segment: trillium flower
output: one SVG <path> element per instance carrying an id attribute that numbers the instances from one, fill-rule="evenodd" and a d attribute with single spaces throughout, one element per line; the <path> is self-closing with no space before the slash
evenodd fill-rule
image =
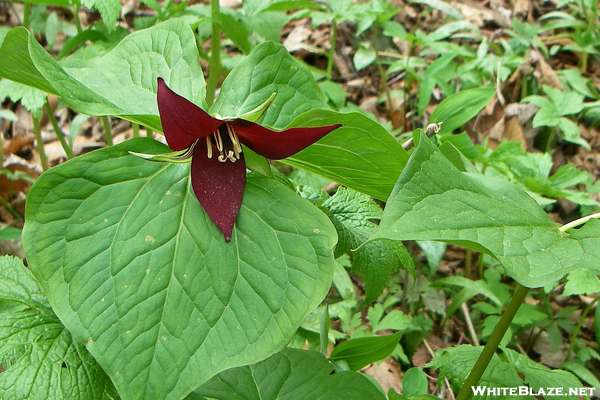
<path id="1" fill-rule="evenodd" d="M 207 214 L 223 233 L 226 241 L 230 241 L 233 227 L 241 205 L 246 179 L 246 168 L 242 144 L 262 156 L 271 159 L 283 159 L 295 154 L 342 125 L 305 128 L 293 128 L 281 131 L 275 131 L 243 119 L 215 119 L 197 106 L 169 89 L 162 78 L 158 78 L 158 87 L 157 98 L 162 127 L 167 143 L 171 149 L 191 158 L 191 181 L 194 193 Z"/>

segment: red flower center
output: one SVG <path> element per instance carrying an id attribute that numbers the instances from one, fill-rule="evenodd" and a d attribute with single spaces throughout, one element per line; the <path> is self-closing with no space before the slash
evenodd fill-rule
<path id="1" fill-rule="evenodd" d="M 213 133 L 206 137 L 207 152 L 207 156 L 210 160 L 215 152 L 220 154 L 217 157 L 218 161 L 223 162 L 229 161 L 234 162 L 240 159 L 240 155 L 242 152 L 242 148 L 237 135 L 236 134 L 233 127 L 229 123 L 224 123 Z"/>

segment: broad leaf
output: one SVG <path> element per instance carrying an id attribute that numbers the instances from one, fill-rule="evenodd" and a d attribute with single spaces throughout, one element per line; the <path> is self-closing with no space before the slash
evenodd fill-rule
<path id="1" fill-rule="evenodd" d="M 369 364 L 383 359 L 392 353 L 398 344 L 402 333 L 400 332 L 391 335 L 362 337 L 354 339 L 350 339 L 337 345 L 331 353 L 329 359 L 333 361 L 338 361 L 342 360 L 346 362 L 351 370 L 359 370 Z"/>
<path id="2" fill-rule="evenodd" d="M 297 116 L 311 109 L 326 107 L 326 102 L 320 90 L 308 68 L 300 62 L 292 57 L 282 45 L 272 42 L 265 42 L 255 47 L 249 55 L 240 62 L 236 66 L 223 82 L 218 98 L 211 108 L 209 112 L 219 114 L 223 117 L 237 118 L 259 106 L 275 92 L 276 97 L 259 122 L 264 125 L 280 128 L 284 128 Z"/>
<path id="3" fill-rule="evenodd" d="M 161 131 L 156 100 L 156 78 L 161 75 L 173 90 L 197 104 L 202 105 L 205 87 L 202 72 L 198 63 L 198 55 L 193 32 L 183 20 L 173 19 L 148 29 L 130 34 L 111 51 L 102 57 L 85 60 L 79 58 L 70 62 L 69 57 L 58 63 L 43 49 L 32 35 L 25 28 L 15 28 L 7 34 L 0 50 L 0 76 L 58 96 L 73 109 L 86 115 L 116 115 L 147 126 L 155 131 Z"/>
<path id="4" fill-rule="evenodd" d="M 355 372 L 344 372 L 332 374 L 333 366 L 325 360 L 324 356 L 317 352 L 286 348 L 268 359 L 253 365 L 232 369 L 221 373 L 193 392 L 195 394 L 218 400 L 380 400 L 384 400 L 385 396 L 363 375 Z M 189 395 L 188 400 L 197 399 Z"/>
<path id="5" fill-rule="evenodd" d="M 439 104 L 434 110 L 430 118 L 430 123 L 436 123 L 443 122 L 439 135 L 447 134 L 463 125 L 476 115 L 492 98 L 496 90 L 492 87 L 483 87 L 481 88 L 469 89 L 450 95 Z"/>
<path id="6" fill-rule="evenodd" d="M 87 154 L 50 169 L 37 180 L 28 194 L 23 242 L 31 269 L 44 288 L 57 315 L 69 330 L 81 340 L 110 376 L 123 399 L 179 399 L 222 370 L 258 361 L 281 349 L 289 342 L 302 319 L 320 303 L 330 287 L 334 265 L 332 250 L 337 235 L 328 218 L 314 206 L 274 180 L 250 173 L 231 242 L 225 242 L 220 231 L 207 216 L 193 194 L 189 177 L 189 164 L 169 164 L 146 161 L 131 155 L 127 151 L 153 154 L 171 151 L 167 147 L 145 137 Z"/>
<path id="7" fill-rule="evenodd" d="M 364 281 L 366 294 L 365 303 L 369 303 L 375 301 L 383 291 L 389 282 L 391 275 L 397 270 L 400 265 L 404 266 L 414 277 L 415 266 L 409 252 L 400 241 L 386 240 L 370 240 L 363 244 L 352 252 L 354 259 L 354 268 L 361 271 Z"/>
<path id="8" fill-rule="evenodd" d="M 583 227 L 570 233 L 561 232 L 556 225 L 537 204 L 534 200 L 517 187 L 504 181 L 460 171 L 422 134 L 419 145 L 411 157 L 386 205 L 379 228 L 372 238 L 385 238 L 395 240 L 433 240 L 459 244 L 494 256 L 499 260 L 512 278 L 526 287 L 540 287 L 556 281 L 572 270 L 586 268 L 600 273 L 600 221 L 592 220 Z"/>
<path id="9" fill-rule="evenodd" d="M 384 201 L 387 199 L 408 159 L 408 154 L 402 147 L 382 126 L 359 113 L 352 113 L 344 114 L 332 111 L 320 110 L 315 110 L 299 115 L 288 127 L 311 127 L 338 123 L 342 126 L 307 148 L 282 162 L 305 169 L 335 181 L 348 187 Z"/>
<path id="10" fill-rule="evenodd" d="M 82 5 L 90 8 L 94 8 L 98 10 L 108 30 L 110 31 L 114 29 L 114 25 L 119 17 L 121 13 L 121 3 L 117 0 L 80 0 Z"/>
<path id="11" fill-rule="evenodd" d="M 336 258 L 347 252 L 352 248 L 356 248 L 366 241 L 376 229 L 378 227 L 370 220 L 378 220 L 381 218 L 382 210 L 377 203 L 367 196 L 361 193 L 342 187 L 340 187 L 335 194 L 324 202 L 322 206 L 333 221 L 338 231 L 338 243 L 335 249 L 335 256 Z"/>
<path id="12" fill-rule="evenodd" d="M 86 350 L 82 344 L 75 340 L 54 315 L 40 286 L 28 269 L 24 267 L 22 261 L 16 258 L 5 256 L 0 259 L 0 350 L 0 362 L 6 370 L 0 373 L 0 391 L 3 399 L 57 400 L 68 399 L 118 399 L 117 393 L 108 377 Z"/>

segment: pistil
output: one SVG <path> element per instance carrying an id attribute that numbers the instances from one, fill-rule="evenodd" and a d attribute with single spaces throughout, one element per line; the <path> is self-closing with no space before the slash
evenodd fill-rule
<path id="1" fill-rule="evenodd" d="M 212 139 L 210 135 L 206 137 L 207 149 L 207 157 L 211 160 L 213 153 L 213 140 L 219 154 L 217 158 L 219 162 L 226 162 L 227 160 L 234 162 L 240 159 L 242 148 L 238 138 L 233 128 L 229 124 L 225 124 L 229 138 L 229 142 L 226 135 L 225 137 L 225 142 L 221 136 L 221 127 L 212 133 Z"/>

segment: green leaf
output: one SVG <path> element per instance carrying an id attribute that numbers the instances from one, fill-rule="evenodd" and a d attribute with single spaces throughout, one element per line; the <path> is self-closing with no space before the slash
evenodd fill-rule
<path id="1" fill-rule="evenodd" d="M 398 268 L 401 263 L 413 276 L 415 268 L 414 263 L 410 255 L 404 246 L 400 241 L 384 240 L 371 240 L 363 244 L 352 252 L 354 259 L 353 267 L 362 273 L 366 294 L 365 303 L 369 303 L 375 301 L 383 291 L 388 283 L 391 276 Z"/>
<path id="2" fill-rule="evenodd" d="M 21 229 L 16 228 L 12 227 L 6 227 L 1 229 L 0 230 L 0 240 L 8 240 L 17 239 L 21 237 Z"/>
<path id="3" fill-rule="evenodd" d="M 408 159 L 408 154 L 402 147 L 381 125 L 362 114 L 356 113 L 341 113 L 323 110 L 315 110 L 299 115 L 288 127 L 311 127 L 342 123 L 342 127 L 335 130 L 314 144 L 289 158 L 283 160 L 284 163 L 305 169 L 335 181 L 350 188 L 384 201 L 387 199 L 399 175 Z"/>
<path id="4" fill-rule="evenodd" d="M 440 103 L 434 110 L 430 118 L 430 123 L 436 123 L 443 122 L 442 126 L 438 135 L 443 135 L 449 133 L 463 125 L 471 119 L 491 100 L 495 93 L 495 87 L 484 87 L 472 89 L 464 90 L 449 96 Z"/>
<path id="5" fill-rule="evenodd" d="M 80 58 L 69 61 L 68 57 L 59 64 L 43 49 L 32 35 L 25 28 L 16 28 L 8 33 L 0 49 L 0 76 L 58 96 L 73 109 L 86 115 L 116 115 L 148 127 L 156 131 L 161 131 L 156 100 L 156 76 L 163 77 L 171 89 L 199 105 L 203 104 L 205 85 L 202 72 L 198 63 L 198 54 L 192 29 L 182 20 L 173 19 L 148 29 L 132 33 L 124 39 L 111 51 L 102 57 L 85 60 Z"/>
<path id="6" fill-rule="evenodd" d="M 600 279 L 590 270 L 583 269 L 574 271 L 568 274 L 566 278 L 567 283 L 565 285 L 563 295 L 567 296 L 586 295 L 594 294 L 600 292 Z"/>
<path id="7" fill-rule="evenodd" d="M 350 339 L 337 345 L 331 353 L 329 359 L 332 361 L 338 361 L 343 360 L 347 362 L 350 369 L 354 371 L 358 370 L 369 364 L 383 359 L 392 353 L 399 341 L 402 334 L 403 333 L 399 332 L 392 335 L 365 337 L 354 339 Z"/>
<path id="8" fill-rule="evenodd" d="M 551 370 L 544 366 L 533 361 L 526 356 L 507 348 L 501 349 L 506 357 L 508 363 L 512 364 L 523 377 L 523 381 L 536 392 L 542 389 L 547 390 L 550 381 L 553 387 L 572 388 L 577 388 L 582 387 L 581 382 L 573 375 L 566 371 L 556 369 Z M 561 398 L 576 400 L 579 396 L 567 395 Z"/>
<path id="9" fill-rule="evenodd" d="M 582 380 L 593 386 L 597 391 L 600 387 L 600 382 L 593 373 L 582 365 L 576 362 L 572 361 L 565 361 L 561 366 L 562 369 L 565 369 L 570 371 Z"/>
<path id="10" fill-rule="evenodd" d="M 5 256 L 0 258 L 0 300 L 2 304 L 0 315 L 0 362 L 6 370 L 0 374 L 0 390 L 3 399 L 58 400 L 67 399 L 118 399 L 117 394 L 110 380 L 81 344 L 66 330 L 53 313 L 41 288 L 29 270 L 23 266 L 22 261 L 16 258 Z"/>
<path id="11" fill-rule="evenodd" d="M 245 54 L 249 54 L 252 49 L 252 45 L 249 40 L 250 33 L 244 24 L 233 16 L 228 13 L 222 13 L 216 13 L 216 21 L 227 37 L 231 39 L 236 46 Z"/>
<path id="12" fill-rule="evenodd" d="M 572 270 L 586 268 L 600 272 L 600 222 L 592 220 L 581 228 L 567 233 L 559 231 L 556 225 L 537 204 L 534 200 L 517 187 L 507 182 L 471 173 L 463 173 L 451 164 L 426 136 L 422 134 L 418 145 L 387 203 L 378 229 L 371 239 L 412 240 L 433 240 L 458 244 L 492 255 L 499 260 L 512 278 L 526 287 L 540 287 L 556 281 Z"/>
<path id="13" fill-rule="evenodd" d="M 575 92 L 567 91 L 563 91 L 544 85 L 543 88 L 544 92 L 553 104 L 559 116 L 563 116 L 581 113 L 583 107 L 583 102 L 584 96 Z"/>
<path id="14" fill-rule="evenodd" d="M 199 388 L 194 393 L 207 398 L 219 400 L 378 400 L 385 400 L 385 396 L 363 375 L 355 372 L 340 372 L 332 374 L 333 366 L 327 362 L 324 356 L 317 352 L 286 348 L 281 352 L 257 364 L 228 370 L 221 373 Z"/>
<path id="15" fill-rule="evenodd" d="M 219 113 L 223 118 L 237 118 L 253 110 L 265 102 L 275 92 L 276 96 L 260 121 L 261 124 L 279 128 L 283 128 L 299 115 L 309 110 L 326 106 L 325 100 L 312 75 L 306 66 L 292 57 L 282 45 L 272 42 L 265 42 L 255 47 L 247 57 L 240 61 L 223 82 L 219 96 L 216 101 L 210 109 L 211 114 Z"/>
<path id="16" fill-rule="evenodd" d="M 41 111 L 46 101 L 47 97 L 45 93 L 28 86 L 8 80 L 4 79 L 0 81 L 0 99 L 10 98 L 12 102 L 16 102 L 20 101 L 23 106 L 32 112 L 38 112 L 41 116 Z"/>
<path id="17" fill-rule="evenodd" d="M 428 386 L 427 377 L 423 371 L 420 368 L 414 367 L 405 372 L 402 378 L 402 391 L 403 395 L 408 396 L 416 396 L 422 394 L 427 394 Z"/>
<path id="18" fill-rule="evenodd" d="M 377 227 L 371 220 L 378 220 L 381 218 L 382 210 L 377 203 L 367 196 L 361 193 L 340 186 L 337 192 L 323 203 L 322 207 L 327 210 L 327 214 L 339 224 L 333 223 L 341 228 L 338 231 L 338 244 L 336 245 L 335 254 L 336 258 L 347 252 L 352 248 L 358 247 L 370 237 Z"/>
<path id="19" fill-rule="evenodd" d="M 498 306 L 502 306 L 502 302 L 493 292 L 489 287 L 486 281 L 482 280 L 476 281 L 463 277 L 457 276 L 451 276 L 449 277 L 441 278 L 432 283 L 435 287 L 442 287 L 448 285 L 454 285 L 465 288 L 475 293 L 485 296 Z"/>
<path id="20" fill-rule="evenodd" d="M 56 313 L 68 329 L 83 342 L 111 378 L 123 398 L 150 399 L 179 399 L 223 369 L 256 362 L 281 349 L 289 342 L 303 318 L 318 305 L 330 288 L 334 264 L 331 250 L 336 241 L 336 233 L 328 218 L 315 207 L 278 182 L 250 173 L 231 242 L 225 242 L 221 232 L 207 216 L 193 194 L 189 177 L 189 165 L 150 162 L 131 155 L 127 151 L 151 154 L 170 152 L 166 146 L 147 138 L 140 138 L 89 153 L 54 167 L 40 176 L 28 194 L 23 244 L 31 270 L 43 286 Z"/>
<path id="21" fill-rule="evenodd" d="M 394 309 L 386 315 L 378 322 L 374 321 L 370 319 L 372 327 L 372 331 L 375 332 L 383 330 L 389 330 L 404 331 L 412 329 L 411 317 L 404 313 L 399 310 Z"/>
<path id="22" fill-rule="evenodd" d="M 121 13 L 121 4 L 119 0 L 80 0 L 81 4 L 89 8 L 93 8 L 98 10 L 109 32 L 113 30 L 115 24 Z"/>

